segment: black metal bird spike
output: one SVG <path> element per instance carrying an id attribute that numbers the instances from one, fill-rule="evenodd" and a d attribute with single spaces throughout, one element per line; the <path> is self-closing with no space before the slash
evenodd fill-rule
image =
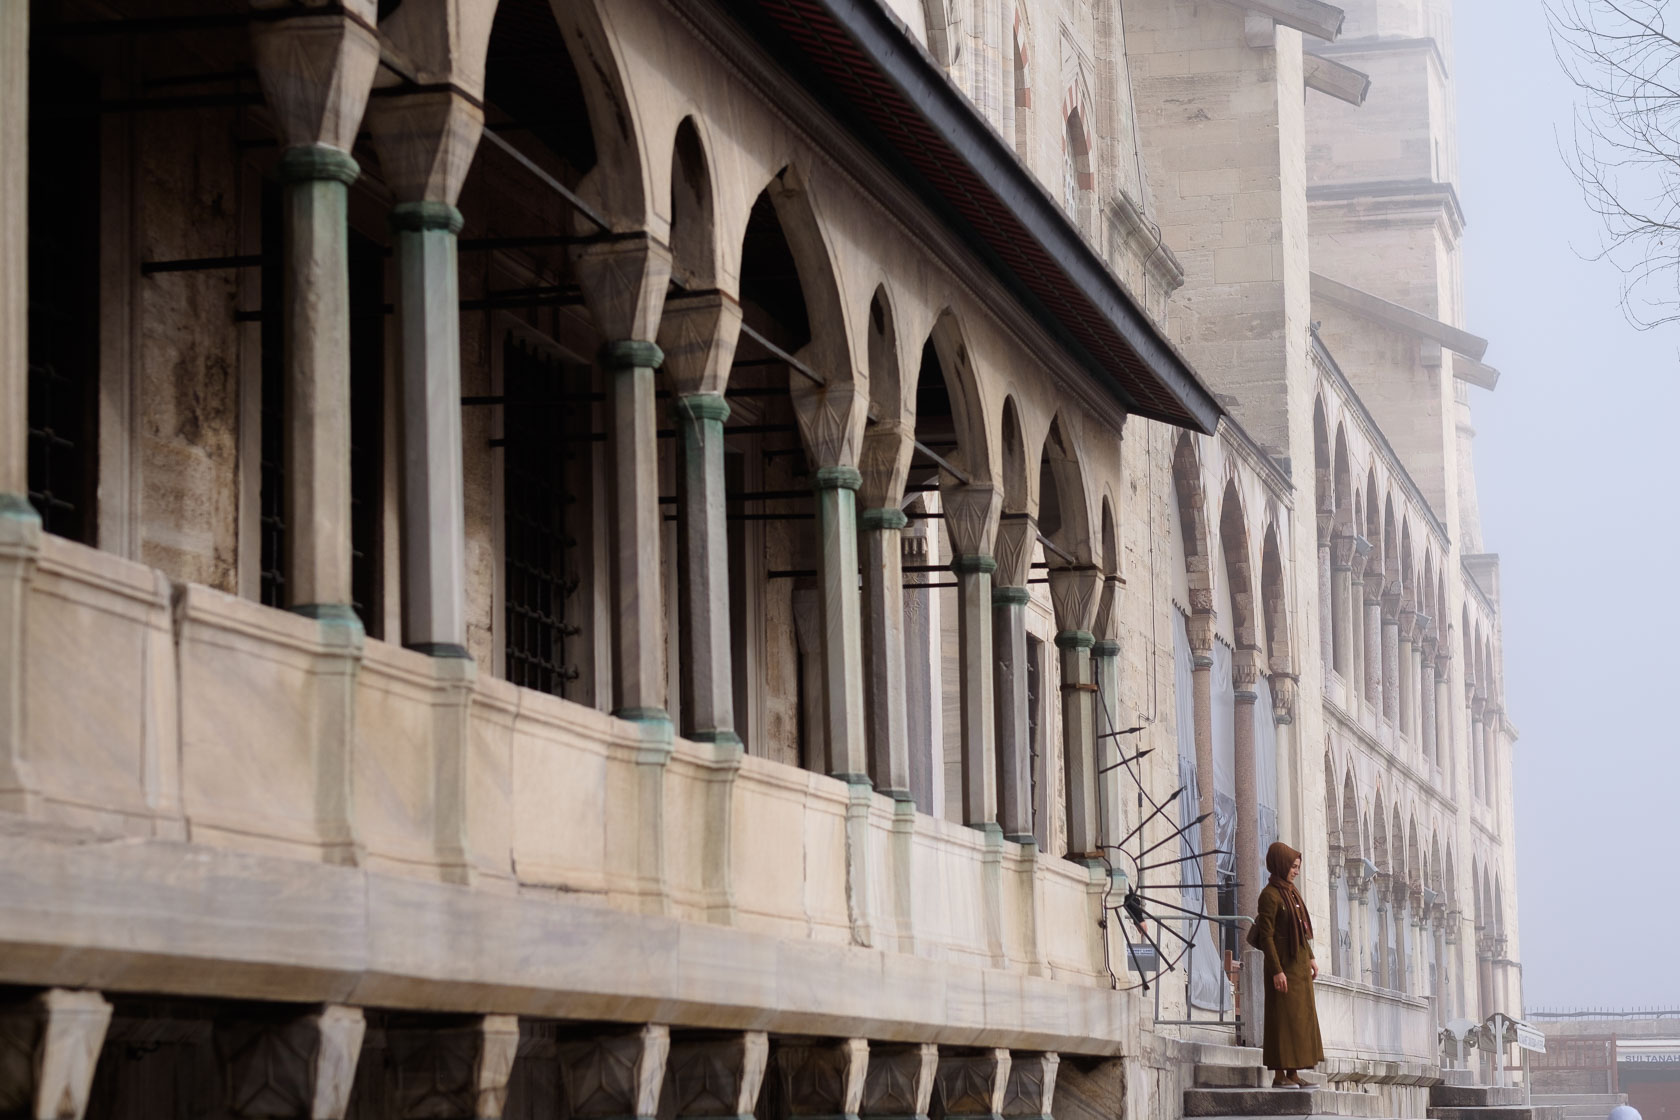
<path id="1" fill-rule="evenodd" d="M 1150 865 L 1141 865 L 1137 868 L 1140 872 L 1172 866 L 1195 860 L 1199 860 L 1211 855 L 1225 855 L 1230 853 L 1217 849 L 1193 854 L 1177 859 Z"/>
<path id="2" fill-rule="evenodd" d="M 1119 842 L 1121 846 L 1137 835 L 1156 817 L 1165 811 L 1168 805 L 1177 799 L 1185 790 L 1188 786 L 1181 786 L 1167 801 L 1157 806 L 1153 812 L 1140 823 Z"/>
<path id="3" fill-rule="evenodd" d="M 1137 854 L 1136 859 L 1141 859 L 1156 850 L 1182 837 L 1191 830 L 1210 818 L 1213 814 L 1209 812 L 1182 824 L 1170 835 Z"/>
<path id="4" fill-rule="evenodd" d="M 1147 748 L 1133 755 L 1122 759 L 1116 762 L 1100 768 L 1097 773 L 1102 774 L 1131 764 L 1147 756 L 1153 752 L 1154 748 Z"/>
<path id="5" fill-rule="evenodd" d="M 1097 740 L 1121 737 L 1137 733 L 1147 729 L 1147 725 L 1141 725 L 1121 730 L 1105 733 L 1096 736 Z"/>

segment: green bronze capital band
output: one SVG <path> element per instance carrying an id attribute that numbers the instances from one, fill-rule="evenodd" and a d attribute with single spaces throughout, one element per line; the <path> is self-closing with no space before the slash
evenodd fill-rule
<path id="1" fill-rule="evenodd" d="M 1062 630 L 1056 635 L 1055 642 L 1057 648 L 1065 651 L 1082 649 L 1089 650 L 1095 645 L 1095 637 L 1090 631 L 1082 630 Z"/>
<path id="2" fill-rule="evenodd" d="M 1110 657 L 1108 658 L 1118 657 L 1121 651 L 1121 647 L 1118 641 L 1110 639 L 1104 639 L 1094 643 L 1092 647 L 1092 656 L 1099 658 Z"/>
<path id="3" fill-rule="evenodd" d="M 646 369 L 657 369 L 663 362 L 663 352 L 654 342 L 642 340 L 621 340 L 607 343 L 601 350 L 601 363 L 608 371 L 623 372 Z"/>
<path id="4" fill-rule="evenodd" d="M 897 507 L 883 507 L 863 511 L 859 517 L 860 527 L 865 530 L 901 530 L 908 526 L 908 517 Z"/>
<path id="5" fill-rule="evenodd" d="M 731 414 L 730 406 L 721 394 L 713 393 L 694 393 L 677 397 L 672 410 L 679 419 L 725 422 Z"/>
<path id="6" fill-rule="evenodd" d="M 1031 600 L 1031 594 L 1028 588 L 1022 587 L 994 586 L 992 593 L 993 605 L 1026 606 Z"/>
<path id="7" fill-rule="evenodd" d="M 812 488 L 817 491 L 830 490 L 845 490 L 856 491 L 862 487 L 862 475 L 855 467 L 847 466 L 820 467 L 814 474 L 812 480 Z"/>
<path id="8" fill-rule="evenodd" d="M 457 208 L 450 204 L 438 201 L 401 202 L 394 206 L 388 218 L 389 227 L 395 232 L 446 231 L 457 235 L 464 225 L 463 216 Z"/>
<path id="9" fill-rule="evenodd" d="M 961 574 L 990 574 L 996 571 L 998 565 L 994 557 L 986 554 L 955 555 L 950 566 L 954 572 Z"/>
<path id="10" fill-rule="evenodd" d="M 349 186 L 357 180 L 361 170 L 356 160 L 347 152 L 325 145 L 314 144 L 287 148 L 280 157 L 278 171 L 281 181 L 287 184 L 320 181 L 333 181 Z"/>

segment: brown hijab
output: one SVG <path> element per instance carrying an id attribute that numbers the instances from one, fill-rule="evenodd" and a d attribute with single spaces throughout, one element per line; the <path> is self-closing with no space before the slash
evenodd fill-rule
<path id="1" fill-rule="evenodd" d="M 1267 851 L 1266 864 L 1271 877 L 1270 884 L 1278 888 L 1292 916 L 1297 934 L 1297 943 L 1303 945 L 1313 938 L 1313 926 L 1303 899 L 1288 878 L 1290 868 L 1301 855 L 1298 851 L 1279 841 L 1273 843 Z"/>

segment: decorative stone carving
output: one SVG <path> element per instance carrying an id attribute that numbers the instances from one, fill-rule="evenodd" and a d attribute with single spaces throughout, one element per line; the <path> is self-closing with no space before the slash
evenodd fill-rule
<path id="1" fill-rule="evenodd" d="M 1052 1120 L 1052 1107 L 1060 1059 L 1058 1054 L 1051 1052 L 1031 1054 L 1013 1054 L 1000 1113 L 1010 1120 Z"/>
<path id="2" fill-rule="evenodd" d="M 368 128 L 377 150 L 383 178 L 399 203 L 433 202 L 454 206 L 471 164 L 483 131 L 483 108 L 453 89 L 428 89 L 395 96 L 383 96 L 372 100 L 367 111 Z"/>
<path id="3" fill-rule="evenodd" d="M 1078 567 L 1051 568 L 1049 574 L 1051 593 L 1057 627 L 1063 631 L 1090 631 L 1095 619 L 1102 574 L 1094 566 L 1083 565 Z"/>
<path id="4" fill-rule="evenodd" d="M 873 424 L 865 430 L 859 464 L 862 481 L 858 501 L 863 509 L 896 508 L 901 504 L 913 453 L 913 425 L 900 420 L 887 420 Z"/>
<path id="5" fill-rule="evenodd" d="M 628 1118 L 653 1118 L 658 1111 L 660 1089 L 664 1082 L 670 1043 L 669 1028 L 651 1023 L 633 1032 L 561 1043 L 558 1052 L 570 1115 L 576 1120 L 624 1120 Z"/>
<path id="6" fill-rule="evenodd" d="M 1273 673 L 1270 679 L 1272 695 L 1274 723 L 1281 725 L 1288 725 L 1293 723 L 1298 693 L 1298 676 L 1286 673 Z"/>
<path id="7" fill-rule="evenodd" d="M 999 519 L 994 551 L 998 566 L 993 582 L 995 587 L 1026 588 L 1030 577 L 1033 547 L 1037 539 L 1037 521 L 1028 514 L 1004 512 Z"/>
<path id="8" fill-rule="evenodd" d="M 835 1042 L 791 1043 L 779 1046 L 775 1054 L 775 1070 L 788 1116 L 832 1119 L 844 1116 L 856 1120 L 860 1112 L 869 1061 L 868 1040 L 855 1038 Z"/>
<path id="9" fill-rule="evenodd" d="M 938 1046 L 931 1044 L 877 1046 L 871 1049 L 861 1108 L 862 1117 L 883 1120 L 925 1120 L 929 1113 L 939 1059 Z"/>
<path id="10" fill-rule="evenodd" d="M 657 335 L 671 273 L 670 251 L 643 234 L 590 243 L 578 250 L 573 263 L 582 294 L 602 338 L 609 340 L 637 340 L 651 342 Z"/>
<path id="11" fill-rule="evenodd" d="M 983 483 L 943 488 L 941 492 L 946 527 L 955 553 L 960 556 L 992 555 L 999 524 L 999 514 L 1002 502 L 1002 490 L 994 485 Z"/>
<path id="12" fill-rule="evenodd" d="M 354 145 L 378 65 L 379 47 L 375 26 L 377 15 L 375 0 L 347 0 L 337 12 L 297 7 L 298 14 L 252 22 L 252 43 L 255 66 L 267 105 L 289 147 L 325 146 L 347 154 Z M 255 0 L 251 7 L 260 10 L 285 10 L 287 0 Z"/>
<path id="13" fill-rule="evenodd" d="M 739 338 L 742 313 L 739 303 L 724 292 L 713 290 L 673 296 L 665 303 L 658 330 L 657 342 L 664 354 L 663 368 L 677 397 L 703 393 L 723 395 Z"/>
<path id="14" fill-rule="evenodd" d="M 340 1120 L 346 1113 L 367 1025 L 361 1009 L 334 1005 L 304 1015 L 280 1020 L 229 1019 L 218 1022 L 214 1031 L 215 1048 L 224 1071 L 227 1105 L 233 1117 L 261 1120 L 283 1117 L 298 1117 L 313 1120 Z"/>
<path id="15" fill-rule="evenodd" d="M 1255 697 L 1255 691 L 1260 673 L 1260 652 L 1255 649 L 1237 649 L 1232 657 L 1232 681 L 1235 692 L 1241 697 L 1245 693 L 1251 702 Z"/>
<path id="16" fill-rule="evenodd" d="M 517 1016 L 487 1015 L 457 1027 L 406 1027 L 387 1029 L 385 1035 L 392 1086 L 392 1104 L 398 1120 L 479 1120 L 501 1116 L 512 1066 L 518 1047 L 519 1033 Z"/>
<path id="17" fill-rule="evenodd" d="M 112 1013 L 111 1005 L 97 992 L 50 988 L 27 1003 L 0 1010 L 0 1115 L 33 1117 L 42 1120 L 80 1120 L 86 1110 L 92 1079 Z"/>
<path id="18" fill-rule="evenodd" d="M 937 1081 L 946 1120 L 997 1120 L 1001 1115 L 1012 1063 L 1010 1052 L 1004 1049 L 988 1049 L 976 1053 L 941 1056 L 937 1073 Z"/>
<path id="19" fill-rule="evenodd" d="M 748 1120 L 754 1113 L 768 1062 L 768 1035 L 761 1031 L 746 1031 L 719 1037 L 677 1038 L 670 1043 L 665 1079 L 666 1108 L 679 1120 L 701 1117 L 723 1120 Z"/>
<path id="20" fill-rule="evenodd" d="M 854 379 L 842 360 L 825 360 L 814 343 L 795 356 L 829 380 L 820 385 L 797 373 L 790 374 L 789 393 L 808 456 L 815 468 L 843 466 L 850 467 L 858 462 L 868 405 L 867 381 Z"/>
<path id="21" fill-rule="evenodd" d="M 1193 654 L 1198 660 L 1198 667 L 1211 666 L 1211 656 L 1216 630 L 1216 615 L 1211 611 L 1192 613 L 1187 620 L 1187 635 L 1189 644 Z"/>

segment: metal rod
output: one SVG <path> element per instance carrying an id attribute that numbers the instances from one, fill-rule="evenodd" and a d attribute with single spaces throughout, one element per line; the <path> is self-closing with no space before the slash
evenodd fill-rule
<path id="1" fill-rule="evenodd" d="M 517 148 L 502 138 L 494 130 L 486 128 L 482 132 L 482 137 L 509 156 L 565 200 L 583 216 L 603 232 L 612 233 L 610 224 L 576 193 L 556 179 Z"/>
<path id="2" fill-rule="evenodd" d="M 1037 537 L 1039 543 L 1048 551 L 1060 557 L 1072 565 L 1078 564 L 1077 558 L 1059 547 L 1044 534 L 1040 532 Z"/>
<path id="3" fill-rule="evenodd" d="M 1191 829 L 1196 827 L 1206 819 L 1209 814 L 1204 815 L 1182 825 L 1172 834 L 1138 853 L 1136 858 L 1140 860 L 1154 851 L 1184 836 Z"/>
<path id="4" fill-rule="evenodd" d="M 1097 739 L 1117 738 L 1136 733 L 1147 729 L 1146 724 L 1134 727 L 1123 730 L 1111 732 L 1096 736 Z M 1145 751 L 1141 754 L 1133 757 L 1141 757 L 1149 752 Z"/>
<path id="5" fill-rule="evenodd" d="M 54 36 L 103 36 L 108 35 L 166 33 L 244 27 L 251 19 L 251 14 L 244 12 L 186 16 L 143 18 L 121 20 L 77 21 L 46 24 L 39 29 L 42 34 Z"/>
<path id="6" fill-rule="evenodd" d="M 463 252 L 495 251 L 509 249 L 548 247 L 562 247 L 593 242 L 598 238 L 587 236 L 561 235 L 533 235 L 528 236 L 461 239 L 457 240 L 457 250 Z"/>
<path id="7" fill-rule="evenodd" d="M 775 358 L 809 379 L 819 387 L 827 384 L 826 379 L 752 327 L 743 322 L 739 329 L 740 333 L 771 353 Z"/>
<path id="8" fill-rule="evenodd" d="M 948 472 L 960 482 L 966 485 L 971 484 L 970 477 L 919 440 L 912 440 L 915 449 L 921 452 L 942 469 Z"/>
<path id="9" fill-rule="evenodd" d="M 260 267 L 265 259 L 260 255 L 239 255 L 235 256 L 191 258 L 143 262 L 140 267 L 141 275 L 160 273 L 200 271 Z"/>
<path id="10" fill-rule="evenodd" d="M 1150 822 L 1166 810 L 1167 805 L 1183 794 L 1188 787 L 1182 785 L 1177 791 L 1156 807 L 1154 811 L 1143 820 L 1116 845 L 1104 846 L 1119 848 L 1142 831 Z"/>

